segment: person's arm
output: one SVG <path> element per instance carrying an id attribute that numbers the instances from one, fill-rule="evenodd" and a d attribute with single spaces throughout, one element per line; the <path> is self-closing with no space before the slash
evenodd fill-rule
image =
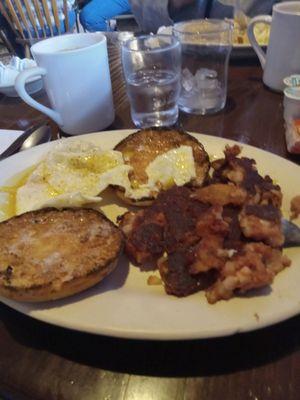
<path id="1" fill-rule="evenodd" d="M 192 0 L 169 0 L 169 7 L 170 7 L 176 10 L 179 9 L 184 8 L 182 7 L 187 6 L 192 4 L 196 1 Z"/>
<path id="2" fill-rule="evenodd" d="M 174 16 L 176 16 L 177 13 L 184 9 L 184 7 L 187 7 L 195 3 L 197 1 L 193 0 L 169 0 L 168 5 L 168 11 L 171 18 Z"/>
<path id="3" fill-rule="evenodd" d="M 198 0 L 131 0 L 131 5 L 132 11 L 142 31 L 147 32 L 156 32 L 159 27 L 163 25 L 167 26 L 173 24 L 173 19 L 172 21 L 171 15 L 181 10 L 186 6 L 188 6 L 196 2 Z"/>
<path id="4" fill-rule="evenodd" d="M 168 0 L 130 0 L 132 12 L 134 15 L 136 20 L 139 25 L 140 29 L 144 32 L 151 32 L 155 33 L 159 27 L 163 25 L 167 26 L 172 24 L 172 21 L 169 15 L 168 8 Z"/>

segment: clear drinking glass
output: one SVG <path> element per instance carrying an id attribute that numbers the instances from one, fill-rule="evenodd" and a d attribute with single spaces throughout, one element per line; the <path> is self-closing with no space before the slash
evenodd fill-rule
<path id="1" fill-rule="evenodd" d="M 123 70 L 126 82 L 127 92 L 131 107 L 131 115 L 133 121 L 137 127 L 168 126 L 176 123 L 178 116 L 178 100 L 180 89 L 181 57 L 181 48 L 179 40 L 173 36 L 163 35 L 149 35 L 133 38 L 123 43 L 122 48 L 122 60 Z"/>
<path id="2" fill-rule="evenodd" d="M 224 20 L 207 19 L 193 20 L 176 24 L 173 28 L 173 35 L 181 40 L 182 50 L 181 90 L 179 100 L 179 108 L 183 111 L 190 113 L 203 115 L 217 112 L 225 106 L 227 94 L 227 86 L 228 66 L 229 58 L 232 47 L 232 34 L 233 26 L 232 22 Z"/>

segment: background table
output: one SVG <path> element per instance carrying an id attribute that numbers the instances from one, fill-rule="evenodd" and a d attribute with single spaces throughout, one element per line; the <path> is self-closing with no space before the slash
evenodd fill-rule
<path id="1" fill-rule="evenodd" d="M 214 400 L 300 400 L 300 316 L 279 324 L 259 331 L 219 339 L 166 342 L 138 341 L 117 339 L 71 331 L 46 324 L 26 317 L 0 304 L 0 396 L 21 400 L 45 400 L 49 399 L 68 400 Z M 260 67 L 232 65 L 229 71 L 229 82 L 228 101 L 225 110 L 215 115 L 203 117 L 181 114 L 180 124 L 187 130 L 233 139 L 268 150 L 299 163 L 299 158 L 287 155 L 284 136 L 282 95 L 266 90 L 261 81 Z M 0 97 L 0 128 L 23 129 L 45 117 L 18 100 Z M 119 76 L 112 71 L 116 114 L 116 119 L 110 129 L 133 128 L 123 83 Z M 35 97 L 40 100 L 46 97 L 42 94 Z M 54 137 L 57 131 L 52 124 Z"/>

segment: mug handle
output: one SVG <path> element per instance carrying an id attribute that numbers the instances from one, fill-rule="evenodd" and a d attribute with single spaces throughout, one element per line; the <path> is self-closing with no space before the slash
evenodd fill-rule
<path id="1" fill-rule="evenodd" d="M 266 54 L 258 43 L 255 37 L 254 32 L 254 26 L 258 23 L 263 22 L 263 23 L 271 25 L 272 19 L 272 17 L 268 15 L 261 15 L 251 19 L 248 25 L 247 32 L 249 40 L 252 46 L 258 57 L 262 67 L 264 69 L 266 62 Z"/>
<path id="2" fill-rule="evenodd" d="M 48 116 L 55 121 L 58 125 L 63 126 L 61 115 L 56 111 L 52 109 L 41 104 L 32 98 L 27 92 L 25 87 L 26 81 L 33 77 L 38 76 L 45 76 L 47 73 L 46 69 L 39 67 L 35 67 L 22 71 L 17 77 L 15 83 L 15 88 L 17 92 L 24 102 L 28 103 L 32 107 L 40 111 Z"/>

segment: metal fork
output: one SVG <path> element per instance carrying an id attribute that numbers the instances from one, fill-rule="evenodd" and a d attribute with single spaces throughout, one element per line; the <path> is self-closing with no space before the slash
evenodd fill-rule
<path id="1" fill-rule="evenodd" d="M 282 227 L 283 233 L 285 238 L 284 247 L 295 247 L 300 246 L 300 228 L 295 224 L 285 219 L 282 219 Z"/>

